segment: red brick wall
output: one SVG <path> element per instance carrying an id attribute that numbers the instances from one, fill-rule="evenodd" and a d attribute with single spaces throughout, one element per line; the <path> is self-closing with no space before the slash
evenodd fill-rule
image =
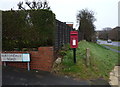
<path id="1" fill-rule="evenodd" d="M 14 51 L 2 52 L 5 53 L 30 53 L 30 69 L 36 69 L 46 71 L 50 71 L 51 70 L 54 59 L 54 52 L 53 47 L 40 47 L 39 46 L 38 51 L 27 51 L 23 52 L 19 51 Z M 6 62 L 7 66 L 12 66 L 20 68 L 26 68 L 27 70 L 27 63 L 25 62 Z"/>

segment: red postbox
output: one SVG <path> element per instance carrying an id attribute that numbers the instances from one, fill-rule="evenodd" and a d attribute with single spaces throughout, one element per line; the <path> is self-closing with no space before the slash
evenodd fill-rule
<path id="1" fill-rule="evenodd" d="M 70 47 L 73 48 L 78 48 L 78 32 L 76 31 L 71 31 L 70 34 Z"/>

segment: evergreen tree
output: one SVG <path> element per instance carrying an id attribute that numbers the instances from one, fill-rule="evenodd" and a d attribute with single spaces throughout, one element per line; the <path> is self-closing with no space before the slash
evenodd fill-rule
<path id="1" fill-rule="evenodd" d="M 86 9 L 84 9 L 80 11 L 79 12 L 77 16 L 77 20 L 79 24 L 80 40 L 83 40 L 92 41 L 92 38 L 95 32 L 95 27 L 93 23 L 94 23 L 96 19 L 95 20 L 94 13 L 93 11 L 89 11 Z"/>

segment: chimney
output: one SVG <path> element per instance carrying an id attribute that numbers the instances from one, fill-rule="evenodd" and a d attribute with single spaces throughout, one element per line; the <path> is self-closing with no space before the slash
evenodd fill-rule
<path id="1" fill-rule="evenodd" d="M 73 28 L 73 22 L 66 22 L 67 25 Z"/>

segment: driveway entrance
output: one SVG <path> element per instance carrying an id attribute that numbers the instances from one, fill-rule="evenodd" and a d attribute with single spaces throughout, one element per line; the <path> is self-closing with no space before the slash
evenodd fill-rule
<path id="1" fill-rule="evenodd" d="M 89 81 L 87 80 L 83 80 L 79 81 L 73 80 L 73 78 L 68 77 L 56 76 L 50 73 L 51 72 L 42 71 L 38 70 L 40 71 L 34 70 L 28 71 L 24 69 L 20 69 L 11 67 L 6 66 L 8 67 L 3 67 L 2 75 L 3 73 L 2 79 L 2 83 L 3 87 L 5 85 L 26 85 L 24 86 L 31 85 L 42 85 L 44 87 L 44 86 L 47 87 L 44 85 L 49 85 L 51 87 L 50 85 L 54 85 L 54 87 L 56 87 L 56 84 L 59 87 L 60 84 L 63 87 L 67 87 L 64 85 L 68 85 L 68 87 L 79 87 L 81 85 L 88 85 L 86 86 L 95 85 L 107 85 L 107 87 L 110 87 L 108 83 L 107 82 L 102 80 L 98 80 L 94 81 L 94 80 Z"/>

